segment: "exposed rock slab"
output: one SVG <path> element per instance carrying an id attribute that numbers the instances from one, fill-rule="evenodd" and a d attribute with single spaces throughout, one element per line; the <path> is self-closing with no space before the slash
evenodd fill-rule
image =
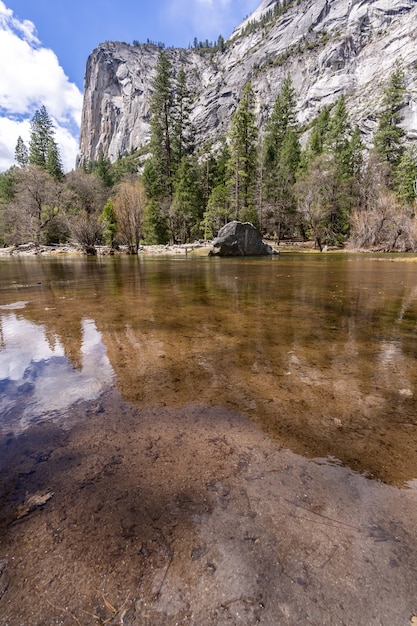
<path id="1" fill-rule="evenodd" d="M 210 256 L 265 256 L 277 254 L 279 253 L 269 245 L 264 243 L 258 230 L 250 223 L 244 223 L 237 221 L 233 221 L 220 228 L 217 238 L 213 242 L 212 248 L 210 251 Z"/>

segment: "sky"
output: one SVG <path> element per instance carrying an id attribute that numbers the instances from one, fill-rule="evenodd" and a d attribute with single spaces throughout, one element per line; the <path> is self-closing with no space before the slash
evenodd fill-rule
<path id="1" fill-rule="evenodd" d="M 55 137 L 59 146 L 65 172 L 74 168 L 78 145 L 83 93 L 84 72 L 88 56 L 99 44 L 106 41 L 143 42 L 149 40 L 164 43 L 168 46 L 187 47 L 194 39 L 214 41 L 221 35 L 228 37 L 236 26 L 260 4 L 259 0 L 138 0 L 19 0 L 0 0 L 0 173 L 13 165 L 16 142 L 20 135 L 28 146 L 30 131 L 30 122 L 36 110 L 44 104 L 55 125 Z"/>

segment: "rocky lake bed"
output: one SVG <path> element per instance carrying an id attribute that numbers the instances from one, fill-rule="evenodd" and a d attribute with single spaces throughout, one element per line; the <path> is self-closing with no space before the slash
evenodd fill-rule
<path id="1" fill-rule="evenodd" d="M 66 429 L 49 423 L 34 426 L 21 437 L 1 436 L 1 493 L 0 624 L 65 624 L 196 625 L 242 624 L 403 625 L 409 625 L 417 611 L 416 596 L 417 564 L 417 489 L 400 490 L 367 478 L 327 459 L 310 461 L 280 447 L 242 415 L 220 408 L 195 405 L 176 410 L 161 406 L 144 412 L 120 400 L 117 393 L 108 393 L 95 404 L 81 403 L 74 408 Z"/>

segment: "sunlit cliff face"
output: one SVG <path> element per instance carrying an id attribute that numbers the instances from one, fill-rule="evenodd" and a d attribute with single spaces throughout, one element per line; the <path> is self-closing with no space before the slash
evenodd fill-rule
<path id="1" fill-rule="evenodd" d="M 257 118 L 262 127 L 266 122 L 286 76 L 290 76 L 296 91 L 299 122 L 306 128 L 323 107 L 331 105 L 344 93 L 351 121 L 358 124 L 365 138 L 369 141 L 375 129 L 375 112 L 382 96 L 382 87 L 397 63 L 401 62 L 405 72 L 408 101 L 402 112 L 404 127 L 410 140 L 417 136 L 416 65 L 415 26 L 417 19 L 417 6 L 414 0 L 364 0 L 360 1 L 336 0 L 304 0 L 293 3 L 289 10 L 265 27 L 244 28 L 258 23 L 274 3 L 264 2 L 233 34 L 224 52 L 201 54 L 194 50 L 166 49 L 175 75 L 181 67 L 185 69 L 189 88 L 196 96 L 192 109 L 192 121 L 195 128 L 197 144 L 217 139 L 228 132 L 231 116 L 236 109 L 244 85 L 250 80 L 256 97 Z M 98 160 L 100 152 L 113 161 L 119 156 L 146 146 L 150 137 L 149 108 L 152 95 L 152 82 L 160 50 L 153 45 L 131 46 L 125 43 L 107 42 L 97 47 L 91 54 L 87 62 L 78 162 Z"/>

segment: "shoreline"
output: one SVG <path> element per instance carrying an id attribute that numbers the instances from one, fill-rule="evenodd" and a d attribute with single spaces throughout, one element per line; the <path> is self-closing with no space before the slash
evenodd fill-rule
<path id="1" fill-rule="evenodd" d="M 113 249 L 109 246 L 103 245 L 95 247 L 96 255 L 89 255 L 76 245 L 70 244 L 57 244 L 37 246 L 32 242 L 15 246 L 0 248 L 0 257 L 43 256 L 68 255 L 87 256 L 129 256 L 128 246 L 121 246 L 117 249 Z M 408 254 L 395 251 L 391 251 L 345 247 L 341 248 L 334 246 L 321 250 L 315 248 L 313 241 L 300 242 L 296 241 L 280 241 L 279 244 L 266 241 L 277 252 L 287 253 L 330 254 L 338 253 L 353 254 Z M 170 244 L 140 245 L 137 256 L 170 256 L 183 255 L 208 256 L 212 246 L 212 241 L 197 241 L 193 243 L 181 244 Z"/>

